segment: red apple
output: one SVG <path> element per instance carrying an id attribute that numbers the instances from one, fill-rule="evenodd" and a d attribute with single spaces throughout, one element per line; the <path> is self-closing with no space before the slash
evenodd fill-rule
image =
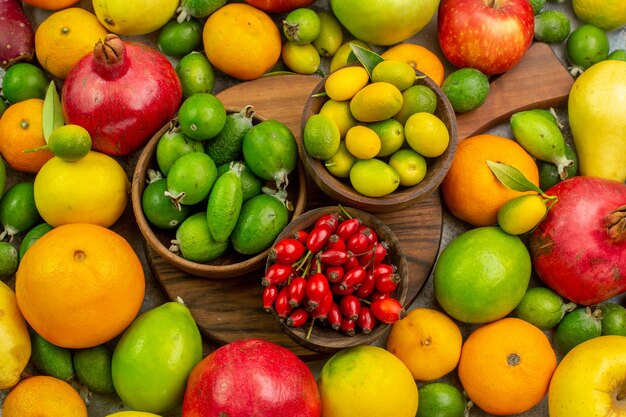
<path id="1" fill-rule="evenodd" d="M 261 416 L 284 417 L 321 417 L 320 397 L 316 381 L 308 367 L 294 353 L 283 347 L 264 340 L 251 338 L 233 342 L 217 349 L 202 360 L 192 371 L 188 380 L 183 404 L 182 417 L 242 417 Z"/>
<path id="2" fill-rule="evenodd" d="M 479 70 L 486 74 L 497 74 L 505 72 L 514 67 L 521 59 L 533 41 L 534 17 L 532 7 L 528 0 L 441 0 L 438 12 L 438 36 L 440 45 L 445 56 L 453 65 L 459 68 L 471 67 Z"/>
<path id="3" fill-rule="evenodd" d="M 249 4 L 257 8 L 270 13 L 286 13 L 298 8 L 306 7 L 314 3 L 315 0 L 244 0 Z"/>

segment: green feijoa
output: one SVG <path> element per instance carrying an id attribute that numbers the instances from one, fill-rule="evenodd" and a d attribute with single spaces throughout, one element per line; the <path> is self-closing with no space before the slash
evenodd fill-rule
<path id="1" fill-rule="evenodd" d="M 553 328 L 561 321 L 565 314 L 575 309 L 577 304 L 570 302 L 566 303 L 561 296 L 551 289 L 544 287 L 532 287 L 527 290 L 522 299 L 511 315 L 524 320 L 534 325 L 542 330 L 547 330 Z"/>
<path id="2" fill-rule="evenodd" d="M 183 96 L 183 100 L 197 93 L 212 93 L 215 85 L 215 73 L 213 67 L 206 56 L 199 52 L 193 52 L 181 58 L 176 67 L 176 71 L 181 82 Z"/>
<path id="3" fill-rule="evenodd" d="M 158 166 L 163 175 L 167 176 L 172 165 L 176 159 L 185 154 L 191 152 L 204 152 L 203 143 L 189 138 L 180 131 L 176 129 L 171 129 L 162 135 L 157 144 L 155 152 Z"/>
<path id="4" fill-rule="evenodd" d="M 183 221 L 176 231 L 176 239 L 172 241 L 171 252 L 179 252 L 183 258 L 190 261 L 204 263 L 212 261 L 221 256 L 229 248 L 229 241 L 223 242 L 217 242 L 212 236 L 209 229 L 207 221 L 207 213 L 204 211 L 193 214 Z"/>
<path id="5" fill-rule="evenodd" d="M 558 183 L 562 181 L 557 169 L 556 165 L 550 162 L 537 161 L 539 176 L 539 184 L 541 189 L 545 191 Z M 578 159 L 576 154 L 572 147 L 566 142 L 565 145 L 565 156 L 575 162 L 564 169 L 567 174 L 567 178 L 568 178 L 578 175 Z"/>
<path id="6" fill-rule="evenodd" d="M 490 85 L 487 76 L 479 70 L 472 68 L 461 68 L 450 73 L 443 81 L 441 88 L 448 98 L 455 112 L 459 113 L 463 113 L 471 111 L 481 106 L 485 101 L 489 95 Z"/>
<path id="7" fill-rule="evenodd" d="M 202 35 L 203 27 L 201 22 L 196 19 L 192 19 L 180 22 L 173 20 L 164 25 L 159 32 L 157 43 L 160 50 L 167 55 L 177 57 L 181 57 L 192 52 L 200 46 L 202 42 Z"/>
<path id="8" fill-rule="evenodd" d="M 218 177 L 209 196 L 207 208 L 207 223 L 212 236 L 218 242 L 226 242 L 235 226 L 240 213 L 243 202 L 243 193 L 240 175 L 244 168 L 242 163 L 236 163 L 231 166 L 230 170 Z"/>
<path id="9" fill-rule="evenodd" d="M 167 230 L 175 229 L 183 220 L 189 216 L 191 210 L 189 205 L 179 205 L 178 208 L 166 194 L 167 188 L 167 180 L 163 177 L 149 183 L 144 190 L 142 197 L 142 210 L 149 223 L 159 228 Z"/>
<path id="10" fill-rule="evenodd" d="M 288 40 L 301 44 L 308 44 L 314 41 L 320 34 L 322 23 L 319 15 L 314 10 L 307 8 L 298 8 L 288 13 L 284 20 L 282 22 L 283 33 Z"/>
<path id="11" fill-rule="evenodd" d="M 254 126 L 245 134 L 242 147 L 244 159 L 252 171 L 260 178 L 266 180 L 274 180 L 279 189 L 285 189 L 288 183 L 288 176 L 296 167 L 298 155 L 295 137 L 288 127 L 279 121 L 269 119 Z"/>
<path id="12" fill-rule="evenodd" d="M 182 0 L 180 4 L 179 13 L 177 20 L 182 21 L 191 16 L 198 18 L 204 18 L 216 11 L 226 3 L 226 0 Z"/>
<path id="13" fill-rule="evenodd" d="M 239 112 L 228 114 L 224 127 L 213 140 L 206 142 L 205 151 L 214 161 L 219 166 L 229 162 L 239 160 L 242 156 L 242 145 L 244 136 L 253 126 L 254 109 L 251 105 L 247 105 Z"/>
<path id="14" fill-rule="evenodd" d="M 243 199 L 243 203 L 256 195 L 261 193 L 264 182 L 253 173 L 247 166 L 245 162 L 242 162 L 243 168 L 240 178 L 242 183 Z M 226 163 L 218 167 L 218 176 L 230 170 L 230 163 Z"/>
<path id="15" fill-rule="evenodd" d="M 217 178 L 217 167 L 211 158 L 203 152 L 190 152 L 178 158 L 173 164 L 167 177 L 167 188 L 166 195 L 170 197 L 176 206 L 180 204 L 191 205 L 198 203 L 207 198 L 214 183 Z"/>
<path id="16" fill-rule="evenodd" d="M 530 0 L 531 5 L 533 10 L 533 12 L 535 15 L 541 12 L 544 6 L 545 6 L 546 0 Z"/>
<path id="17" fill-rule="evenodd" d="M 0 238 L 9 237 L 10 242 L 14 235 L 21 232 L 29 229 L 41 220 L 39 213 L 37 210 L 34 197 L 34 183 L 29 181 L 13 184 L 2 197 L 0 200 L 0 223 L 4 226 L 4 231 L 0 234 Z"/>
<path id="18" fill-rule="evenodd" d="M 21 260 L 28 249 L 41 237 L 48 232 L 54 228 L 46 222 L 37 225 L 30 229 L 27 233 L 22 239 L 19 248 L 19 260 Z"/>
<path id="19" fill-rule="evenodd" d="M 0 197 L 2 197 L 4 193 L 4 191 L 6 184 L 6 166 L 3 158 L 0 155 Z"/>
<path id="20" fill-rule="evenodd" d="M 626 61 L 626 50 L 624 49 L 616 49 L 609 54 L 607 58 L 609 60 L 617 60 Z M 0 117 L 2 112 L 0 108 Z"/>
<path id="21" fill-rule="evenodd" d="M 549 43 L 558 43 L 563 41 L 569 36 L 571 29 L 570 19 L 563 12 L 556 10 L 548 10 L 535 15 L 534 20 L 534 37 L 537 41 Z"/>
<path id="22" fill-rule="evenodd" d="M 7 102 L 1 97 L 0 98 L 0 118 L 4 112 L 9 106 Z"/>
<path id="23" fill-rule="evenodd" d="M 66 381 L 70 380 L 74 375 L 74 370 L 72 362 L 72 355 L 70 349 L 54 345 L 45 339 L 37 333 L 33 331 L 31 334 L 31 344 L 32 348 L 31 359 L 35 367 L 44 374 L 50 376 Z"/>
<path id="24" fill-rule="evenodd" d="M 562 355 L 566 354 L 577 345 L 587 340 L 601 336 L 602 328 L 601 323 L 602 313 L 601 309 L 587 307 L 577 309 L 566 314 L 558 325 L 554 334 L 554 343 L 557 349 Z"/>
<path id="25" fill-rule="evenodd" d="M 214 138 L 223 128 L 225 124 L 227 116 L 226 110 L 222 102 L 215 96 L 209 93 L 196 93 L 184 100 L 181 105 L 178 112 L 178 119 L 180 128 L 185 135 L 193 139 L 204 141 Z"/>
<path id="26" fill-rule="evenodd" d="M 546 109 L 542 109 L 536 108 L 537 109 L 532 109 L 527 111 L 531 113 L 545 118 L 549 121 L 555 124 L 559 125 L 559 121 L 554 113 L 550 110 Z"/>
<path id="27" fill-rule="evenodd" d="M 236 225 L 231 235 L 231 241 L 235 250 L 240 253 L 246 255 L 252 255 L 257 254 L 270 247 L 275 239 L 288 223 L 289 219 L 289 214 L 284 202 L 275 196 L 262 193 L 250 199 L 243 205 Z"/>
<path id="28" fill-rule="evenodd" d="M 608 57 L 610 44 L 607 34 L 603 30 L 596 26 L 591 24 L 583 24 L 572 31 L 566 41 L 566 53 L 568 61 L 574 65 L 579 67 L 584 70 L 599 62 L 604 60 Z"/>
<path id="29" fill-rule="evenodd" d="M 322 57 L 333 57 L 342 44 L 343 38 L 343 30 L 341 24 L 331 12 L 327 11 L 322 11 L 318 13 L 321 23 L 319 35 L 311 43 Z"/>
<path id="30" fill-rule="evenodd" d="M 17 249 L 11 243 L 7 242 L 0 242 L 0 281 L 4 281 L 14 275 L 18 267 L 19 262 L 19 258 Z"/>
<path id="31" fill-rule="evenodd" d="M 601 322 L 602 328 L 602 335 L 617 335 L 626 336 L 626 308 L 621 305 L 614 302 L 607 302 L 598 305 L 602 312 L 602 318 Z"/>
<path id="32" fill-rule="evenodd" d="M 99 345 L 94 347 L 75 350 L 73 356 L 73 364 L 78 380 L 92 392 L 103 394 L 111 394 L 115 393 L 115 389 L 112 378 L 112 358 L 113 352 L 105 345 Z"/>

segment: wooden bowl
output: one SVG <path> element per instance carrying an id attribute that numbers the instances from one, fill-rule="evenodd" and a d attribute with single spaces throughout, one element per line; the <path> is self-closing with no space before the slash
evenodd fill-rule
<path id="1" fill-rule="evenodd" d="M 244 275 L 262 268 L 270 248 L 254 256 L 247 256 L 237 253 L 232 247 L 221 257 L 209 263 L 200 263 L 189 261 L 174 253 L 168 249 L 175 236 L 175 231 L 155 228 L 147 220 L 142 209 L 141 199 L 145 188 L 148 168 L 158 170 L 155 153 L 158 142 L 161 136 L 170 129 L 172 121 L 160 129 L 145 146 L 137 162 L 132 179 L 131 198 L 133 210 L 139 228 L 148 245 L 160 256 L 177 268 L 192 275 L 216 279 L 230 278 Z M 293 204 L 294 209 L 290 214 L 290 219 L 295 219 L 303 212 L 306 204 L 306 194 L 305 171 L 299 161 L 298 166 L 290 176 L 290 182 L 288 188 L 288 199 Z M 255 114 L 254 125 L 267 119 Z M 228 113 L 238 112 L 240 109 L 226 107 Z"/>
<path id="2" fill-rule="evenodd" d="M 291 327 L 279 319 L 277 315 L 273 312 L 279 325 L 284 332 L 297 343 L 303 347 L 316 352 L 332 354 L 342 349 L 363 344 L 369 344 L 380 338 L 388 329 L 390 325 L 379 322 L 368 335 L 357 329 L 355 336 L 348 336 L 327 326 L 315 325 L 308 339 L 307 334 L 310 321 L 300 327 Z M 408 288 L 409 266 L 405 255 L 402 249 L 400 242 L 391 229 L 375 216 L 354 208 L 344 207 L 351 217 L 361 219 L 362 223 L 373 228 L 379 237 L 379 241 L 385 241 L 389 247 L 386 262 L 397 266 L 397 273 L 401 276 L 401 280 L 393 295 L 407 310 L 412 301 L 408 295 Z M 310 231 L 314 224 L 321 216 L 332 213 L 336 213 L 340 210 L 338 206 L 328 206 L 311 210 L 303 214 L 289 224 L 277 238 L 274 244 L 300 230 Z M 266 270 L 272 265 L 273 261 L 268 258 L 266 265 Z"/>
<path id="3" fill-rule="evenodd" d="M 308 174 L 322 191 L 334 200 L 344 204 L 370 212 L 390 212 L 403 209 L 426 197 L 440 185 L 448 171 L 455 153 L 458 140 L 456 118 L 455 113 L 447 97 L 435 82 L 420 71 L 416 70 L 418 77 L 414 84 L 427 86 L 435 92 L 437 99 L 437 105 L 435 113 L 445 124 L 450 134 L 450 143 L 445 152 L 437 158 L 427 158 L 427 172 L 425 178 L 417 185 L 410 187 L 399 186 L 394 192 L 382 197 L 368 197 L 361 194 L 352 187 L 348 179 L 337 178 L 331 174 L 324 165 L 324 161 L 311 157 L 305 150 L 301 139 L 298 141 L 300 155 Z M 319 82 L 311 93 L 306 102 L 301 120 L 301 138 L 307 120 L 313 115 L 318 113 L 322 106 L 328 99 L 328 97 L 315 97 L 318 93 L 323 93 L 326 77 Z"/>

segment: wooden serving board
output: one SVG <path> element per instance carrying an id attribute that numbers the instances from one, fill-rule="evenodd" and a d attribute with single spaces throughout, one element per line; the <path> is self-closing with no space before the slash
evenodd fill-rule
<path id="1" fill-rule="evenodd" d="M 262 288 L 259 281 L 263 271 L 227 280 L 213 280 L 192 276 L 173 267 L 144 244 L 151 269 L 165 294 L 172 300 L 180 296 L 189 307 L 204 337 L 210 343 L 221 345 L 241 338 L 258 337 L 286 346 L 304 359 L 317 359 L 318 354 L 299 346 L 280 329 L 273 316 L 262 309 Z M 507 119 L 516 111 L 533 108 L 559 106 L 565 103 L 573 80 L 547 44 L 534 44 L 516 67 L 493 81 L 488 99 L 479 109 L 457 117 L 459 140 L 482 132 Z M 400 241 L 409 262 L 409 300 L 414 300 L 428 277 L 436 259 L 441 239 L 443 220 L 440 193 L 434 192 L 422 201 L 404 210 L 392 213 L 380 213 L 376 216 L 390 227 Z M 300 135 L 300 118 L 308 95 L 322 78 L 315 76 L 292 75 L 278 75 L 241 83 L 216 94 L 226 106 L 242 107 L 251 103 L 259 114 L 285 123 L 296 135 Z M 308 179 L 307 184 L 308 200 L 307 209 L 335 204 Z"/>

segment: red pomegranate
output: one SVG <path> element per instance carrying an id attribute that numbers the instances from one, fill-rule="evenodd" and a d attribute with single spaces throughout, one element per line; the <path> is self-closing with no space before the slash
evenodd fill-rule
<path id="1" fill-rule="evenodd" d="M 626 184 L 611 180 L 592 177 L 578 176 L 566 180 L 547 190 L 546 194 L 558 196 L 558 200 L 529 238 L 529 246 L 534 266 L 540 278 L 550 287 L 562 296 L 578 304 L 587 305 L 597 304 L 626 291 Z"/>
<path id="2" fill-rule="evenodd" d="M 243 417 L 260 416 L 283 417 L 321 417 L 320 397 L 316 382 L 310 370 L 294 353 L 279 345 L 260 339 L 251 338 L 233 342 L 219 348 L 207 356 L 192 370 L 187 383 L 182 412 L 182 417 Z"/>
<path id="3" fill-rule="evenodd" d="M 123 41 L 116 35 L 108 34 L 103 41 L 97 43 L 93 52 L 88 54 L 72 68 L 65 80 L 62 92 L 62 104 L 66 122 L 82 126 L 91 134 L 93 149 L 113 156 L 123 156 L 131 153 L 140 147 L 176 114 L 181 101 L 183 88 L 171 63 L 159 51 L 140 43 Z"/>

